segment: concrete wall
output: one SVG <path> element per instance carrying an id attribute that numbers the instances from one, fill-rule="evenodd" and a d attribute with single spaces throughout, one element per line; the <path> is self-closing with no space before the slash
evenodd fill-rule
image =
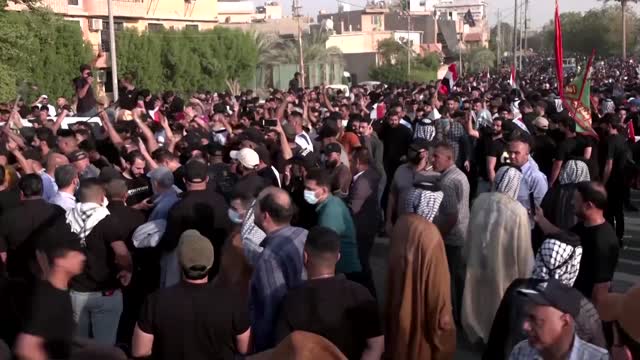
<path id="1" fill-rule="evenodd" d="M 369 77 L 369 69 L 376 65 L 377 52 L 370 52 L 368 53 L 364 53 L 344 54 L 345 66 L 345 71 L 352 73 L 352 78 L 357 83 L 371 80 Z"/>
<path id="2" fill-rule="evenodd" d="M 339 47 L 344 54 L 364 53 L 377 52 L 377 45 L 379 41 L 393 37 L 393 33 L 389 31 L 383 31 L 381 32 L 356 32 L 340 34 L 335 34 L 330 36 L 326 44 L 327 47 L 334 46 Z"/>

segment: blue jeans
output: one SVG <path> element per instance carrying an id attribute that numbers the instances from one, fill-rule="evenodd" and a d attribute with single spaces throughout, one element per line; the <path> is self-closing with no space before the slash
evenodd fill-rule
<path id="1" fill-rule="evenodd" d="M 123 308 L 122 294 L 120 290 L 116 290 L 112 295 L 106 296 L 99 292 L 79 292 L 71 290 L 70 292 L 72 303 L 74 319 L 77 325 L 76 335 L 82 337 L 89 338 L 93 338 L 97 343 L 105 345 L 113 345 L 116 341 L 118 326 Z"/>

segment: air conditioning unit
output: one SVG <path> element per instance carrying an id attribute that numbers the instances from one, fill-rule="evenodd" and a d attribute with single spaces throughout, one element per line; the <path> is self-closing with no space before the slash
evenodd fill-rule
<path id="1" fill-rule="evenodd" d="M 89 19 L 89 27 L 91 31 L 99 31 L 103 30 L 103 21 L 100 19 Z"/>

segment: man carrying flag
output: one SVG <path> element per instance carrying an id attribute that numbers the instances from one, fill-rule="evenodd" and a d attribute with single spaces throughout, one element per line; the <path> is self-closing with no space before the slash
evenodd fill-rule
<path id="1" fill-rule="evenodd" d="M 597 135 L 591 126 L 592 120 L 590 105 L 591 71 L 591 67 L 595 51 L 595 49 L 590 58 L 584 71 L 575 78 L 574 81 L 565 87 L 564 92 L 563 104 L 576 123 L 576 132 L 595 137 L 597 138 Z"/>
<path id="2" fill-rule="evenodd" d="M 441 81 L 439 88 L 439 92 L 444 95 L 449 95 L 458 78 L 457 68 L 455 62 L 448 66 L 448 70 L 444 77 Z"/>

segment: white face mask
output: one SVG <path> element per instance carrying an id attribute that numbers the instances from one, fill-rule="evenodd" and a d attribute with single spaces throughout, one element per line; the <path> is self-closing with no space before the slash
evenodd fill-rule
<path id="1" fill-rule="evenodd" d="M 342 127 L 347 127 L 348 123 L 348 120 L 341 120 L 342 124 Z"/>
<path id="2" fill-rule="evenodd" d="M 231 208 L 229 208 L 228 211 L 228 216 L 232 223 L 236 224 L 240 224 L 243 222 L 243 218 L 238 212 Z"/>
<path id="3" fill-rule="evenodd" d="M 314 205 L 318 202 L 318 198 L 316 196 L 314 191 L 308 190 L 304 190 L 304 197 L 305 201 L 312 205 Z"/>

